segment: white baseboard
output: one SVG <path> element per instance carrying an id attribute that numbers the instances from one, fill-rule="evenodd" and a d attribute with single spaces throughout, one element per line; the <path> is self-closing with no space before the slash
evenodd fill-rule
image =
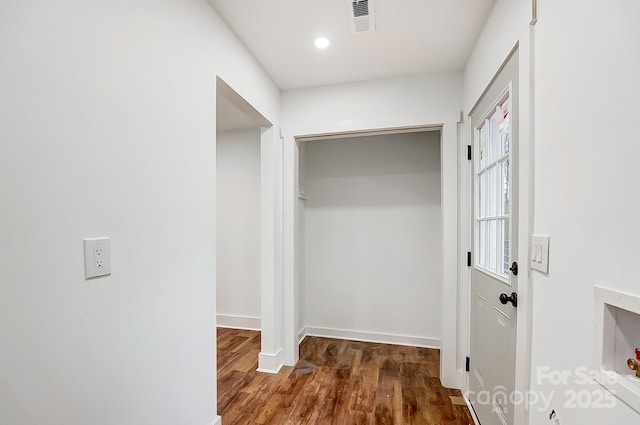
<path id="1" fill-rule="evenodd" d="M 468 388 L 467 381 L 467 372 L 463 370 L 456 370 L 452 378 L 451 386 L 447 386 L 447 388 L 457 389 L 464 393 L 464 391 Z M 442 370 L 441 373 L 442 375 Z"/>
<path id="2" fill-rule="evenodd" d="M 473 421 L 475 425 L 481 425 L 475 411 L 472 406 L 468 398 L 467 397 L 463 397 L 466 403 L 471 416 Z"/>
<path id="3" fill-rule="evenodd" d="M 261 318 L 259 317 L 242 316 L 228 315 L 218 314 L 216 317 L 217 327 L 239 329 L 261 331 Z"/>
<path id="4" fill-rule="evenodd" d="M 380 343 L 440 349 L 440 339 L 421 337 L 405 336 L 401 335 L 374 333 L 370 332 L 314 327 L 308 327 L 304 328 L 299 334 L 300 342 L 307 336 L 314 336 L 353 340 L 358 341 Z"/>
<path id="5" fill-rule="evenodd" d="M 307 335 L 307 327 L 305 327 L 300 330 L 299 329 L 298 338 L 298 344 L 299 346 Z"/>
<path id="6" fill-rule="evenodd" d="M 222 421 L 221 416 L 217 416 L 215 420 L 213 421 L 211 425 L 222 425 Z"/>
<path id="7" fill-rule="evenodd" d="M 283 354 L 283 349 L 281 348 L 274 354 L 270 354 L 261 352 L 259 355 L 259 363 L 257 371 L 266 373 L 277 374 L 283 366 L 283 362 L 282 358 Z"/>

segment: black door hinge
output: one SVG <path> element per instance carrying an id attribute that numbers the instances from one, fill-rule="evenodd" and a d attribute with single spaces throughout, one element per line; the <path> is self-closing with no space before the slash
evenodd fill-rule
<path id="1" fill-rule="evenodd" d="M 471 160 L 472 158 L 472 147 L 473 146 L 469 145 L 467 147 L 467 154 L 468 160 Z"/>
<path id="2" fill-rule="evenodd" d="M 466 357 L 466 369 L 465 367 L 466 372 L 470 372 L 470 357 Z"/>
<path id="3" fill-rule="evenodd" d="M 472 266 L 472 254 L 469 250 L 469 252 L 467 252 L 467 266 L 470 267 Z"/>

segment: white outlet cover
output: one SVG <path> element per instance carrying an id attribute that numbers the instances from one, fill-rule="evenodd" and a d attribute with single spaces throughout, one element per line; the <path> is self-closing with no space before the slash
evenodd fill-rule
<path id="1" fill-rule="evenodd" d="M 84 260 L 85 278 L 87 279 L 111 274 L 110 238 L 106 237 L 100 238 L 84 238 Z"/>

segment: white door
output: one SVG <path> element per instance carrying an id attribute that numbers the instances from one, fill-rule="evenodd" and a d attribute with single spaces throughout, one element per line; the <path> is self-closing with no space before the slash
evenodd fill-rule
<path id="1" fill-rule="evenodd" d="M 483 96 L 471 116 L 473 128 L 473 231 L 474 251 L 471 278 L 471 319 L 469 397 L 481 425 L 513 425 L 514 409 L 511 396 L 514 392 L 518 285 L 517 274 L 517 216 L 518 198 L 517 194 L 518 124 L 518 52 L 515 51 Z"/>

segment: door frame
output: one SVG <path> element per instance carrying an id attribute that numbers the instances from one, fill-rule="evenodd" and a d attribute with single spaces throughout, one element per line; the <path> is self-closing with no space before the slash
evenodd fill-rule
<path id="1" fill-rule="evenodd" d="M 315 137 L 345 137 L 368 134 L 395 133 L 411 131 L 425 131 L 437 129 L 441 130 L 441 211 L 443 260 L 441 264 L 443 280 L 442 285 L 443 306 L 442 321 L 440 378 L 444 386 L 452 388 L 462 388 L 464 381 L 464 365 L 458 359 L 458 283 L 458 262 L 459 258 L 458 239 L 458 167 L 459 115 L 445 121 L 404 126 L 377 128 L 365 125 L 361 126 L 355 125 L 349 128 L 340 128 L 340 123 L 318 126 L 311 125 L 289 130 L 283 134 L 284 150 L 284 241 L 284 364 L 293 365 L 297 362 L 299 341 L 297 272 L 296 241 L 298 233 L 296 226 L 298 190 L 297 183 L 297 172 L 299 164 L 297 141 L 302 139 L 309 140 Z"/>
<path id="2" fill-rule="evenodd" d="M 518 41 L 507 54 L 469 111 L 465 111 L 465 120 L 462 131 L 461 146 L 465 148 L 465 156 L 460 158 L 460 167 L 461 197 L 460 202 L 461 238 L 468 251 L 473 252 L 472 239 L 473 206 L 472 201 L 473 179 L 473 162 L 468 160 L 466 154 L 466 145 L 473 146 L 474 128 L 470 118 L 480 101 L 514 52 L 519 49 L 519 152 L 517 164 L 519 173 L 518 189 L 519 193 L 519 206 L 517 216 L 519 221 L 518 236 L 518 252 L 517 261 L 520 267 L 518 278 L 518 313 L 516 349 L 515 391 L 524 394 L 531 389 L 532 302 L 533 302 L 530 274 L 530 243 L 533 226 L 533 211 L 534 199 L 533 182 L 534 114 L 532 72 L 532 53 L 530 43 L 522 43 Z M 457 341 L 465 358 L 469 353 L 470 343 L 471 271 L 465 261 L 460 270 L 461 296 L 461 322 L 464 327 L 458 336 L 464 339 Z M 528 412 L 525 405 L 515 405 L 514 410 L 514 423 L 529 424 Z M 467 373 L 462 393 L 469 391 L 469 377 Z M 476 425 L 477 419 L 470 408 Z"/>
<path id="3" fill-rule="evenodd" d="M 258 358 L 258 371 L 277 374 L 281 366 L 282 338 L 277 325 L 281 320 L 282 308 L 278 283 L 281 279 L 282 270 L 281 263 L 282 240 L 278 236 L 281 232 L 281 209 L 280 207 L 282 182 L 281 178 L 282 160 L 282 144 L 280 143 L 279 130 L 239 93 L 220 76 L 216 74 L 216 98 L 224 98 L 256 124 L 256 129 L 260 129 L 260 208 L 259 213 L 260 299 L 261 311 L 260 315 L 261 349 Z M 252 327 L 254 322 L 247 320 L 241 320 L 233 325 L 244 327 Z M 218 325 L 218 317 L 216 308 L 216 328 Z M 216 144 L 217 142 L 217 121 L 216 123 Z M 218 289 L 216 281 L 216 294 Z"/>

